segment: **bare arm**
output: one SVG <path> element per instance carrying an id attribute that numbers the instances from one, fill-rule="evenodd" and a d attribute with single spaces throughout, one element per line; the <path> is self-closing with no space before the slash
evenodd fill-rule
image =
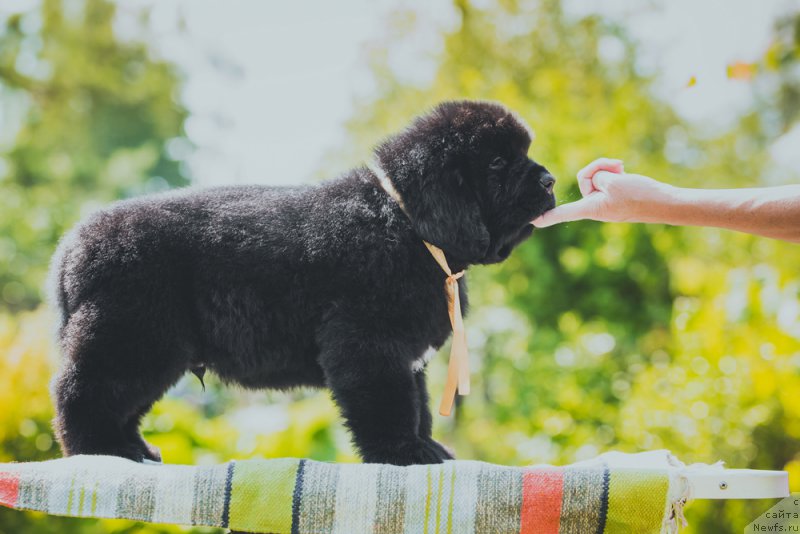
<path id="1" fill-rule="evenodd" d="M 609 222 L 634 222 L 719 227 L 792 242 L 800 243 L 800 185 L 790 185 L 778 187 L 716 190 L 679 188 L 639 175 L 625 173 L 620 160 L 599 159 L 577 173 L 583 199 L 557 207 L 533 222 L 538 228 L 568 221 L 586 219 Z"/>

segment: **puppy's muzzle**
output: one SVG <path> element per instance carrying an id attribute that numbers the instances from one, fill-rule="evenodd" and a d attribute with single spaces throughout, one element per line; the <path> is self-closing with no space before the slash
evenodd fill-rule
<path id="1" fill-rule="evenodd" d="M 554 186 L 556 179 L 550 174 L 548 173 L 541 176 L 539 180 L 540 184 L 544 189 L 548 195 L 552 195 Z"/>

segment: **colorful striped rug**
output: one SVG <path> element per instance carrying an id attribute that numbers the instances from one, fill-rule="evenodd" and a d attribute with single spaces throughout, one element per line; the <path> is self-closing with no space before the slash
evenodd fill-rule
<path id="1" fill-rule="evenodd" d="M 402 467 L 372 464 L 339 464 L 293 459 L 237 461 L 215 466 L 145 465 L 114 457 L 81 456 L 36 463 L 0 464 L 0 505 L 73 517 L 125 518 L 150 522 L 223 527 L 254 533 L 413 533 L 428 534 L 501 533 L 552 534 L 656 533 L 674 530 L 670 488 L 675 484 L 670 469 L 610 468 L 602 462 L 560 467 L 508 467 L 472 461 L 453 461 L 438 465 Z"/>

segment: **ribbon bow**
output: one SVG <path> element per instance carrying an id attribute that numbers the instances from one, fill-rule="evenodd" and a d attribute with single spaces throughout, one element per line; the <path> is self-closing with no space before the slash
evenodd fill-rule
<path id="1" fill-rule="evenodd" d="M 451 413 L 456 391 L 461 395 L 467 395 L 470 391 L 470 377 L 466 336 L 461 309 L 458 280 L 464 275 L 464 271 L 452 273 L 443 251 L 439 248 L 427 242 L 423 241 L 433 257 L 447 275 L 445 282 L 445 288 L 448 301 L 448 311 L 453 331 L 453 338 L 448 366 L 447 376 L 443 396 L 438 410 L 441 415 L 447 416 Z"/>
<path id="2" fill-rule="evenodd" d="M 461 309 L 458 281 L 464 274 L 464 270 L 453 274 L 448 264 L 444 252 L 433 244 L 423 240 L 423 242 L 435 260 L 447 276 L 445 280 L 445 290 L 448 302 L 448 311 L 453 331 L 453 338 L 445 386 L 439 410 L 440 415 L 447 416 L 451 413 L 456 391 L 463 396 L 470 393 L 470 378 L 466 337 Z M 377 178 L 381 186 L 385 191 L 399 206 L 404 213 L 408 216 L 403 200 L 378 162 L 373 160 L 366 165 Z"/>

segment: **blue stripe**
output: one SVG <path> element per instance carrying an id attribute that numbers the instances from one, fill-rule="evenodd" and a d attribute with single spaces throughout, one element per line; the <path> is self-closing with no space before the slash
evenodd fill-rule
<path id="1" fill-rule="evenodd" d="M 224 505 L 221 523 L 223 528 L 227 528 L 229 524 L 230 505 L 232 489 L 232 483 L 234 471 L 234 463 L 236 462 L 232 461 L 228 463 L 225 487 Z"/>
<path id="2" fill-rule="evenodd" d="M 301 459 L 298 466 L 293 494 L 292 509 L 292 521 L 291 534 L 300 534 L 300 512 L 303 484 L 303 480 L 304 468 L 306 461 L 305 459 Z"/>
<path id="3" fill-rule="evenodd" d="M 603 464 L 603 476 L 602 491 L 599 515 L 597 534 L 603 534 L 605 530 L 608 512 L 609 489 L 610 483 L 610 471 L 607 465 Z"/>

